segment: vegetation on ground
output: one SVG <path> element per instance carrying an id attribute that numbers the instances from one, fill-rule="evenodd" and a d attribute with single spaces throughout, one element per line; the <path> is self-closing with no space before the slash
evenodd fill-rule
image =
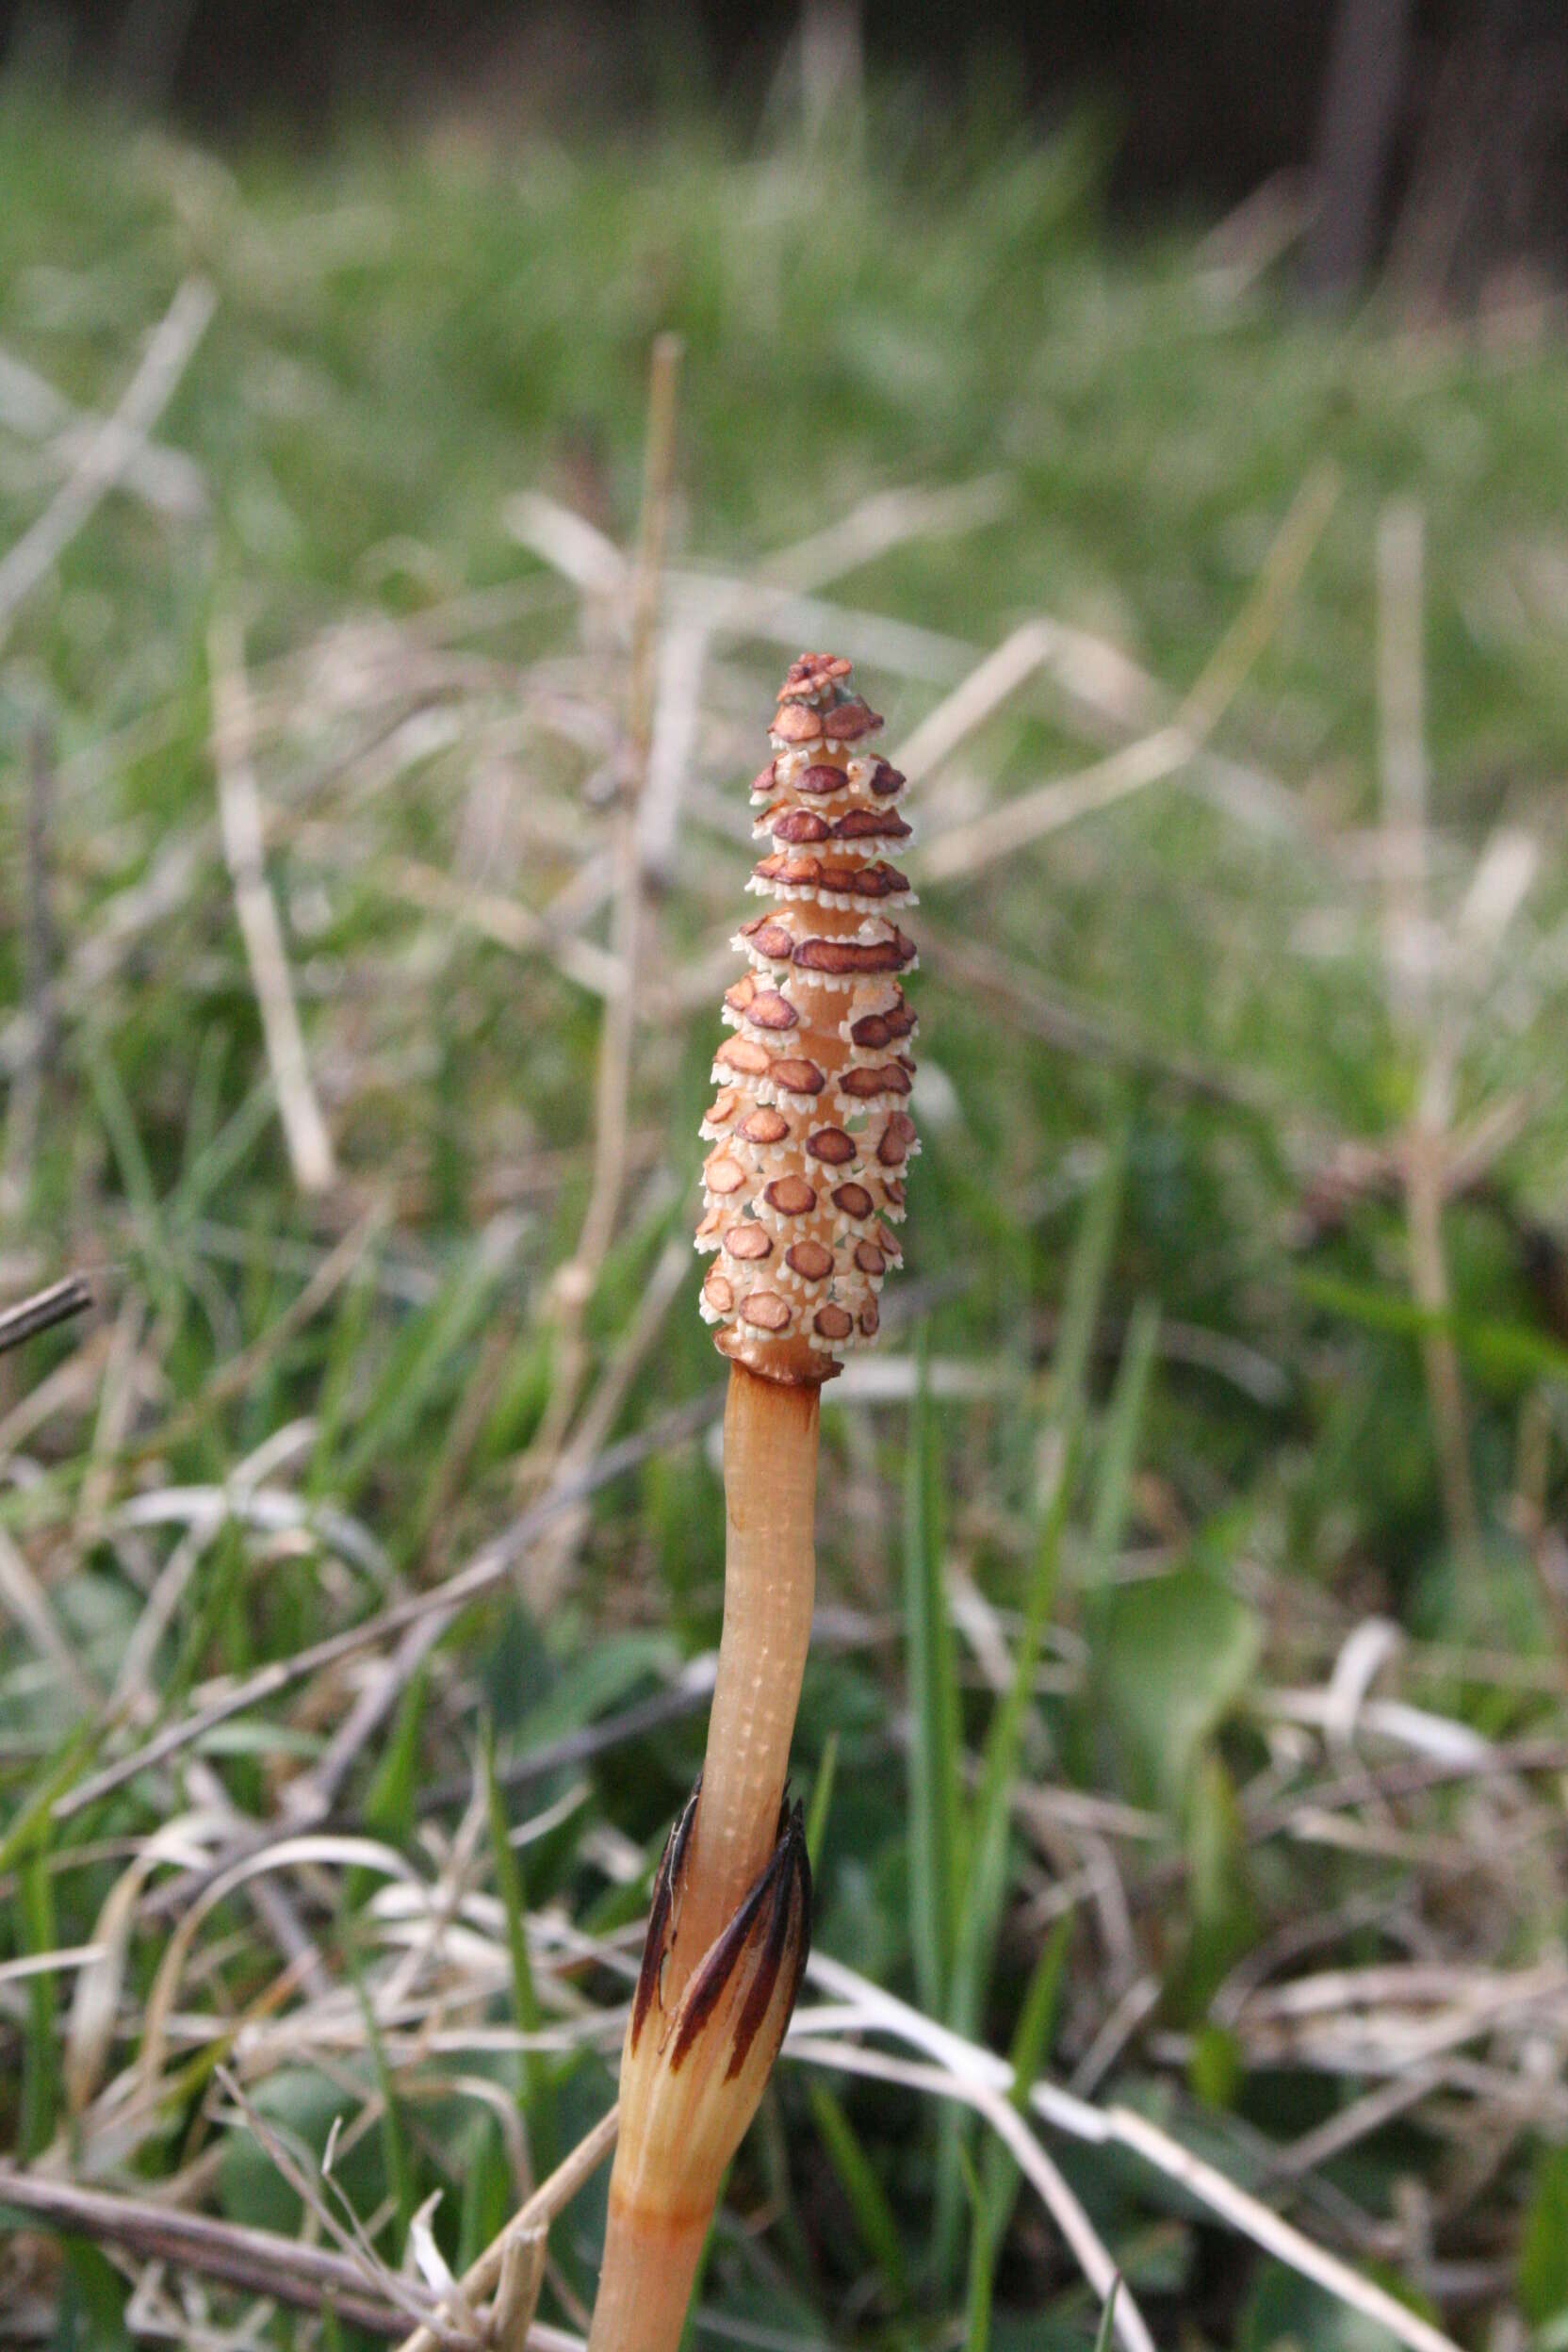
<path id="1" fill-rule="evenodd" d="M 78 411 L 106 414 L 185 284 L 188 334 L 150 441 L 0 621 L 4 1296 L 89 1267 L 102 1310 L 0 1361 L 0 2146 L 36 2180 L 298 2240 L 292 2311 L 124 2230 L 46 2235 L 0 2197 L 7 2328 L 36 2342 L 339 2342 L 405 2332 L 606 2109 L 653 1863 L 695 1770 L 720 1600 L 719 1364 L 695 1311 L 695 1140 L 749 849 L 745 794 L 783 664 L 808 644 L 848 653 L 913 781 L 923 1148 L 885 1348 L 825 1395 L 820 1619 L 795 1751 L 817 1870 L 816 1972 L 709 2251 L 695 2340 L 772 2346 L 1093 2344 L 1102 2309 L 1050 2206 L 1059 2174 L 1123 2281 L 1112 2324 L 1217 2347 L 1568 2342 L 1565 2168 L 1568 1273 L 1563 1257 L 1568 354 L 1527 312 L 1413 335 L 1392 317 L 1304 314 L 1268 247 L 1185 231 L 1130 244 L 1101 219 L 1097 130 L 1039 141 L 985 108 L 938 133 L 889 95 L 814 145 L 780 122 L 745 152 L 694 122 L 632 144 L 499 146 L 464 124 L 227 157 L 0 86 L 0 551 L 106 459 Z M 649 351 L 663 329 L 684 341 L 637 860 L 624 851 Z M 580 2328 L 602 2226 L 602 2173 L 551 2230 L 539 2341 Z M 626 1080 L 604 1049 L 637 931 Z M 595 1178 L 616 1207 L 603 1249 L 583 1243 Z"/>

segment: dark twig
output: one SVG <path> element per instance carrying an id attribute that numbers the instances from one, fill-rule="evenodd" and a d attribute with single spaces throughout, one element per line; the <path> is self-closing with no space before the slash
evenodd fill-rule
<path id="1" fill-rule="evenodd" d="M 52 2230 L 120 2246 L 140 2260 L 173 2262 L 235 2287 L 305 2311 L 334 2310 L 338 2317 L 390 2342 L 407 2333 L 407 2314 L 371 2292 L 359 2269 L 343 2256 L 261 2230 L 149 2201 L 0 2167 L 0 2209 L 31 2214 Z M 442 2330 L 433 2341 L 471 2348 L 472 2334 Z"/>
<path id="2" fill-rule="evenodd" d="M 68 1276 L 0 1314 L 0 1354 L 8 1350 L 92 1307 L 95 1302 L 93 1289 L 86 1277 L 78 1273 Z"/>

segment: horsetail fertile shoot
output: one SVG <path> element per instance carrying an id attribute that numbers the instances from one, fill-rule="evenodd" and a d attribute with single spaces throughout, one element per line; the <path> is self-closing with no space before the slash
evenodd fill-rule
<path id="1" fill-rule="evenodd" d="M 895 920 L 913 896 L 890 856 L 910 834 L 897 806 L 906 779 L 869 746 L 882 722 L 854 691 L 847 660 L 807 653 L 789 669 L 770 731 L 773 755 L 752 786 L 757 832 L 769 842 L 749 885 L 767 904 L 736 936 L 750 967 L 724 997 L 730 1035 L 716 1054 L 697 1247 L 714 1258 L 702 1287 L 702 1310 L 731 1366 L 725 1419 L 726 1564 L 724 1624 L 703 1774 L 664 1854 L 622 2063 L 622 2113 L 592 2352 L 674 2352 L 724 2169 L 755 2113 L 794 2001 L 810 1940 L 810 1884 L 800 1815 L 785 1799 L 788 1762 L 815 1600 L 814 1521 L 820 1387 L 877 1333 L 882 1279 L 898 1263 L 906 1164 L 918 1148 L 909 1111 L 915 1020 L 902 990 L 916 952 Z"/>

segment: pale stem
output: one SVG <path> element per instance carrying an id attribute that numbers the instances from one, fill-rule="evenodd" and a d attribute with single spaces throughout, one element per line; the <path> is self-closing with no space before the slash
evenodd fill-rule
<path id="1" fill-rule="evenodd" d="M 589 2352 L 677 2352 L 683 2333 L 692 2289 L 711 2216 L 710 2209 L 680 2220 L 619 2204 L 612 2194 L 600 2281 L 588 2341 Z"/>
<path id="2" fill-rule="evenodd" d="M 814 1517 L 820 1393 L 816 1386 L 785 1386 L 735 1364 L 731 1365 L 724 1435 L 727 1542 L 724 1619 L 701 1794 L 685 1876 L 685 1896 L 669 1963 L 665 2001 L 671 2006 L 698 1961 L 728 1921 L 773 1853 L 809 1638 L 814 1598 Z"/>

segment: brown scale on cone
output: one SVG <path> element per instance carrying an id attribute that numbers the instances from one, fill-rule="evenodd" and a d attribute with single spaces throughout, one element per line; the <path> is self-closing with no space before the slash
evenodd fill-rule
<path id="1" fill-rule="evenodd" d="M 917 956 L 897 918 L 915 899 L 893 858 L 911 831 L 895 805 L 906 779 L 870 746 L 882 723 L 855 691 L 847 660 L 807 653 L 790 667 L 770 732 L 774 756 L 752 785 L 757 832 L 766 846 L 747 887 L 767 903 L 736 935 L 750 968 L 727 993 L 722 1014 L 733 1033 L 718 1050 L 711 1075 L 718 1091 L 700 1130 L 710 1145 L 696 1247 L 714 1255 L 701 1296 L 720 1350 L 757 1373 L 791 1384 L 820 1384 L 876 1333 L 881 1280 L 901 1259 L 893 1228 L 905 1216 L 904 1169 L 920 1147 L 908 1113 L 916 1022 L 901 986 Z"/>

